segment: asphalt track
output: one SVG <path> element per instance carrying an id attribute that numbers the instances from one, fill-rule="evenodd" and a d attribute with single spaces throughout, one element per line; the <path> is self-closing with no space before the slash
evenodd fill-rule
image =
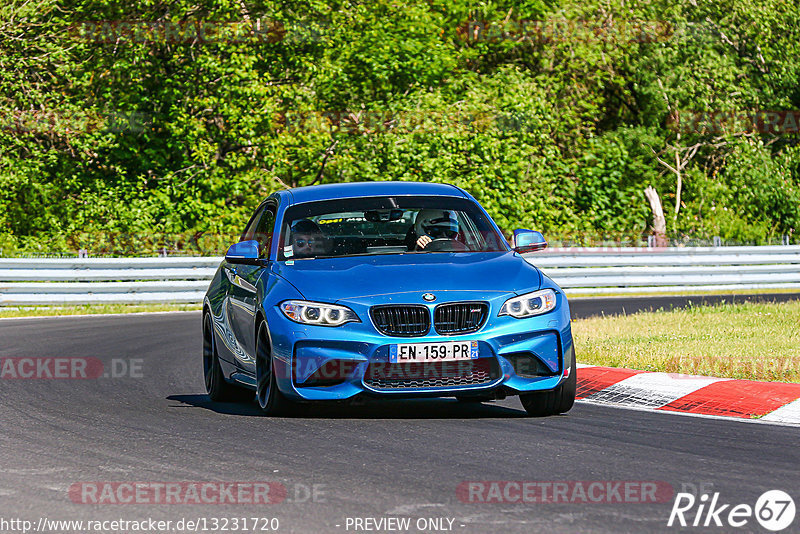
<path id="1" fill-rule="evenodd" d="M 52 520 L 155 519 L 259 517 L 279 518 L 279 532 L 394 532 L 347 528 L 349 518 L 411 517 L 412 533 L 418 518 L 453 518 L 451 532 L 666 532 L 673 498 L 657 503 L 474 503 L 461 501 L 456 490 L 464 481 L 660 481 L 676 491 L 701 487 L 720 494 L 720 502 L 753 504 L 764 491 L 783 488 L 800 504 L 799 428 L 625 410 L 580 403 L 567 415 L 542 419 L 526 418 L 516 398 L 477 406 L 460 404 L 451 399 L 320 406 L 301 409 L 291 417 L 271 419 L 259 416 L 252 403 L 210 404 L 205 397 L 200 362 L 200 314 L 193 312 L 177 314 L 0 320 L 1 357 L 88 357 L 102 360 L 107 371 L 135 362 L 134 376 L 80 380 L 1 380 L 0 390 L 0 519 Z M 288 497 L 283 503 L 263 505 L 82 504 L 71 501 L 67 491 L 75 482 L 127 482 L 222 481 L 272 481 L 287 487 Z M 595 314 L 598 302 L 573 301 L 573 314 Z M 740 532 L 763 531 L 753 519 Z M 726 532 L 733 528 L 698 528 L 686 530 Z M 307 498 L 306 488 L 317 488 L 317 498 Z M 800 530 L 799 518 L 786 532 Z M 606 314 L 613 301 L 606 298 Z"/>

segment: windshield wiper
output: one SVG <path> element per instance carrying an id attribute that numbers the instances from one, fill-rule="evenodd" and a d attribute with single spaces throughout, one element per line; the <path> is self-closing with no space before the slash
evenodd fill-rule
<path id="1" fill-rule="evenodd" d="M 327 255 L 315 256 L 311 258 L 303 258 L 306 259 L 327 259 L 347 257 L 371 256 L 378 255 L 390 255 L 405 254 L 409 251 L 397 251 L 395 252 L 372 252 L 351 254 L 333 255 Z"/>

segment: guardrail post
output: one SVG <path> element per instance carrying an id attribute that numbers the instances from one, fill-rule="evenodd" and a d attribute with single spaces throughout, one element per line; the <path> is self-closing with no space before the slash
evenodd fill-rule
<path id="1" fill-rule="evenodd" d="M 78 258 L 87 258 L 89 257 L 87 249 L 79 249 L 78 254 Z"/>
<path id="2" fill-rule="evenodd" d="M 790 240 L 789 235 L 783 235 L 782 238 L 782 244 L 785 246 L 789 246 L 790 244 Z"/>
<path id="3" fill-rule="evenodd" d="M 714 236 L 713 239 L 713 245 L 714 247 L 718 247 L 722 246 L 721 239 L 719 236 Z"/>

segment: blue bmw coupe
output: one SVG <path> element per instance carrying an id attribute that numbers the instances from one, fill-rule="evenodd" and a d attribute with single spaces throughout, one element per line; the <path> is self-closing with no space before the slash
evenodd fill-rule
<path id="1" fill-rule="evenodd" d="M 540 232 L 515 230 L 513 248 L 508 245 L 495 223 L 473 197 L 459 187 L 443 184 L 406 182 L 372 182 L 313 186 L 277 192 L 262 202 L 248 223 L 239 242 L 231 246 L 210 285 L 203 304 L 203 364 L 207 391 L 212 401 L 234 400 L 242 388 L 255 391 L 256 401 L 265 414 L 277 415 L 296 402 L 347 400 L 361 395 L 388 398 L 454 397 L 463 402 L 481 402 L 518 394 L 527 413 L 540 417 L 567 412 L 573 406 L 576 390 L 576 367 L 567 298 L 559 287 L 520 255 L 547 247 Z"/>

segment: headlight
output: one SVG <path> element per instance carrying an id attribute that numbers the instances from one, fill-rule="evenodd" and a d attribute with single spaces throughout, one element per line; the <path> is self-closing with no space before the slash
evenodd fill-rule
<path id="1" fill-rule="evenodd" d="M 524 318 L 542 314 L 552 310 L 556 305 L 556 295 L 554 291 L 550 289 L 545 289 L 512 298 L 506 301 L 500 309 L 499 316 L 508 315 L 517 318 Z"/>
<path id="2" fill-rule="evenodd" d="M 299 323 L 333 327 L 342 325 L 348 322 L 360 322 L 360 320 L 355 312 L 348 308 L 343 306 L 296 300 L 291 300 L 280 303 L 280 308 L 286 317 L 294 321 Z"/>

